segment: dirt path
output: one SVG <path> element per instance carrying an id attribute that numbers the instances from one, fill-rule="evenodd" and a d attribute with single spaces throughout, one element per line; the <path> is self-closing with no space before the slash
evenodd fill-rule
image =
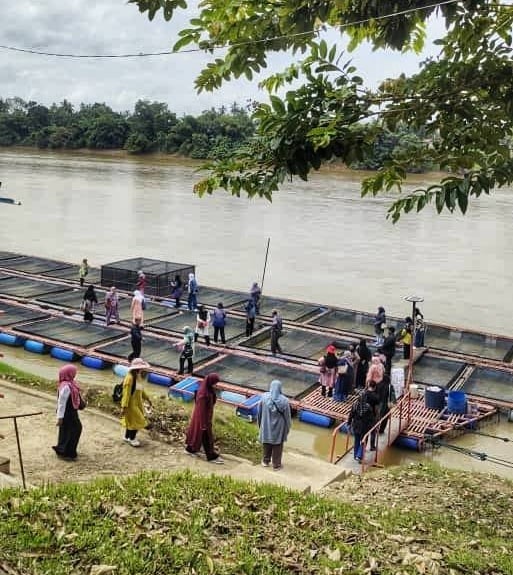
<path id="1" fill-rule="evenodd" d="M 182 447 L 152 440 L 145 431 L 140 433 L 141 447 L 134 448 L 122 441 L 123 431 L 118 420 L 91 409 L 86 409 L 80 414 L 83 430 L 78 450 L 79 456 L 74 463 L 57 458 L 51 447 L 56 443 L 57 431 L 55 424 L 56 401 L 45 394 L 24 388 L 13 383 L 0 380 L 0 391 L 5 397 L 0 400 L 0 416 L 42 411 L 41 415 L 18 420 L 26 479 L 30 485 L 67 481 L 84 481 L 103 476 L 126 475 L 144 470 L 168 471 L 189 469 L 202 473 L 228 474 L 236 478 L 277 483 L 296 489 L 319 489 L 337 477 L 343 470 L 318 459 L 287 451 L 284 456 L 285 470 L 275 472 L 236 457 L 223 455 L 226 465 L 217 465 L 200 458 L 194 458 L 185 454 Z M 4 439 L 0 439 L 0 455 L 11 459 L 11 475 L 21 480 L 14 429 L 12 420 L 0 420 L 0 435 L 4 435 Z"/>

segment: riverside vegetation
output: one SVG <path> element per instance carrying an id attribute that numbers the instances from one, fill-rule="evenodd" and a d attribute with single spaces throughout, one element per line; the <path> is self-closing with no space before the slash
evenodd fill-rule
<path id="1" fill-rule="evenodd" d="M 320 494 L 307 494 L 271 485 L 237 481 L 225 476 L 202 476 L 189 472 L 170 473 L 146 472 L 131 476 L 95 480 L 87 483 L 49 485 L 26 492 L 11 488 L 0 491 L 0 573 L 12 575 L 31 574 L 148 575 L 157 573 L 242 575 L 328 574 L 439 575 L 513 574 L 513 484 L 494 476 L 451 471 L 432 464 L 419 464 L 353 477 L 325 488 Z M 0 376 L 42 391 L 55 391 L 55 383 L 0 364 Z M 108 394 L 88 388 L 89 405 L 112 412 L 113 407 Z M 176 416 L 176 428 L 168 437 L 178 437 L 187 418 L 182 404 L 167 402 Z M 247 430 L 255 428 L 242 422 Z"/>

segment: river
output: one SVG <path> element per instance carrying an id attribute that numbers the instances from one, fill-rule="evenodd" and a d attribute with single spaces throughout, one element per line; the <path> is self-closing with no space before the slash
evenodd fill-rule
<path id="1" fill-rule="evenodd" d="M 267 237 L 272 238 L 263 291 L 275 295 L 371 311 L 383 304 L 389 313 L 403 316 L 411 310 L 402 298 L 415 293 L 425 298 L 422 308 L 428 322 L 434 321 L 511 335 L 513 266 L 505 264 L 513 260 L 512 189 L 499 190 L 491 196 L 472 201 L 468 215 L 437 215 L 431 206 L 419 215 L 406 215 L 395 225 L 385 218 L 391 197 L 361 198 L 358 190 L 363 172 L 326 172 L 314 175 L 310 182 L 295 181 L 276 194 L 273 203 L 258 199 L 234 198 L 222 192 L 201 199 L 192 194 L 192 184 L 198 177 L 194 164 L 160 157 L 124 157 L 2 149 L 0 153 L 0 178 L 3 182 L 2 195 L 22 200 L 22 206 L 1 205 L 0 249 L 78 262 L 86 256 L 92 265 L 138 256 L 196 264 L 200 283 L 247 290 L 253 280 L 261 280 Z M 423 182 L 418 176 L 410 182 L 410 187 Z"/>
<path id="2" fill-rule="evenodd" d="M 411 310 L 403 298 L 411 294 L 423 295 L 425 302 L 421 306 L 427 320 L 494 332 L 512 336 L 513 301 L 511 297 L 513 266 L 505 264 L 513 260 L 512 189 L 497 190 L 492 196 L 472 200 L 468 215 L 437 215 L 431 207 L 417 215 L 406 215 L 394 226 L 385 217 L 393 196 L 361 199 L 359 189 L 362 172 L 329 170 L 313 176 L 310 182 L 297 181 L 284 186 L 271 203 L 260 199 L 234 198 L 222 192 L 201 199 L 192 194 L 192 184 L 198 177 L 195 163 L 164 157 L 124 157 L 113 154 L 90 154 L 1 149 L 0 158 L 1 195 L 20 199 L 22 206 L 1 205 L 0 249 L 77 262 L 86 256 L 93 265 L 139 256 L 196 264 L 199 283 L 246 291 L 253 280 L 261 280 L 267 237 L 271 238 L 264 293 L 370 311 L 383 304 L 390 314 L 405 315 Z M 331 432 L 295 422 L 290 445 L 325 457 L 329 450 Z M 457 444 L 513 460 L 508 442 L 468 435 L 458 439 Z M 432 456 L 444 464 L 512 475 L 509 470 L 442 450 Z M 513 438 L 513 425 L 506 422 L 485 428 L 487 433 Z M 388 464 L 415 459 L 415 454 L 394 449 L 388 457 Z M 410 189 L 433 178 L 415 175 L 408 183 Z M 43 372 L 51 371 L 48 357 L 36 359 Z M 26 360 L 10 351 L 14 364 L 27 368 Z"/>

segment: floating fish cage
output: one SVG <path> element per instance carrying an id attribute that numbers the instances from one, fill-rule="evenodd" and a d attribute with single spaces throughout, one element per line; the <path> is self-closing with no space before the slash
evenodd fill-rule
<path id="1" fill-rule="evenodd" d="M 138 272 L 142 271 L 146 278 L 145 295 L 164 297 L 169 297 L 171 289 L 170 285 L 176 275 L 180 276 L 184 285 L 187 283 L 189 273 L 195 273 L 195 265 L 189 264 L 177 263 L 141 257 L 118 261 L 106 264 L 101 266 L 101 285 L 106 287 L 115 286 L 119 289 L 127 291 L 133 291 L 138 281 Z"/>

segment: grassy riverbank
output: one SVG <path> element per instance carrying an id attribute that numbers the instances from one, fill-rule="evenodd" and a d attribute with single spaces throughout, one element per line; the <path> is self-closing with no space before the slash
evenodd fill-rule
<path id="1" fill-rule="evenodd" d="M 257 439 L 258 432 L 256 426 L 236 417 L 234 408 L 218 403 L 215 410 L 214 429 L 218 446 L 223 453 L 228 453 L 256 462 L 260 460 L 261 449 Z M 183 445 L 185 433 L 193 406 L 192 402 L 188 403 L 161 396 L 152 396 L 153 408 L 148 417 L 150 425 L 150 434 L 153 438 L 170 443 Z M 56 393 L 56 382 L 14 368 L 0 361 L 0 377 L 29 388 L 53 395 Z M 119 416 L 119 406 L 112 401 L 111 390 L 98 386 L 89 386 L 83 391 L 89 408 L 94 408 L 113 416 Z"/>
<path id="2" fill-rule="evenodd" d="M 24 493 L 12 489 L 0 492 L 0 558 L 8 573 L 21 573 L 62 575 L 72 573 L 146 575 L 158 573 L 179 574 L 342 574 L 513 574 L 512 544 L 513 536 L 513 491 L 511 483 L 486 476 L 456 473 L 433 466 L 421 465 L 368 476 L 321 495 L 307 495 L 274 486 L 241 482 L 225 477 L 203 477 L 186 472 L 171 475 L 147 473 L 123 479 L 104 479 L 85 484 L 54 485 Z M 360 500 L 347 501 L 349 495 Z"/>

